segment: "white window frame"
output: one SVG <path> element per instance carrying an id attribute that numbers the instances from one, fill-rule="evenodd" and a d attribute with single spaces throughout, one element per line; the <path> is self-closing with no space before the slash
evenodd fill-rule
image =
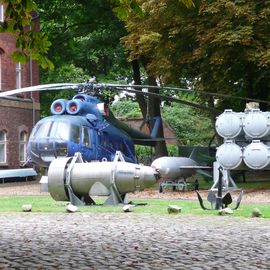
<path id="1" fill-rule="evenodd" d="M 4 22 L 4 5 L 2 4 L 0 4 L 0 22 Z"/>
<path id="2" fill-rule="evenodd" d="M 19 62 L 17 63 L 16 64 L 16 89 L 17 89 L 21 88 L 22 76 L 22 70 L 21 63 Z"/>
<path id="3" fill-rule="evenodd" d="M 1 161 L 1 154 L 0 157 L 0 164 L 6 164 L 7 160 L 7 132 L 4 130 L 0 130 L 1 134 L 3 131 L 4 136 L 3 140 L 0 140 L 0 145 L 1 145 L 5 146 L 3 148 L 3 158 Z"/>
<path id="4" fill-rule="evenodd" d="M 19 158 L 21 163 L 24 163 L 27 159 L 27 132 L 25 131 L 21 131 L 19 135 Z"/>

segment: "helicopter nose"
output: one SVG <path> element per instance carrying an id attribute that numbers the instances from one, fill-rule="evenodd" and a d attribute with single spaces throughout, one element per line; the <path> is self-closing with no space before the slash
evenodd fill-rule
<path id="1" fill-rule="evenodd" d="M 29 145 L 29 150 L 28 148 L 29 155 L 32 161 L 37 164 L 41 164 L 46 167 L 49 166 L 50 162 L 56 158 L 59 157 L 63 157 L 67 156 L 68 149 L 67 144 L 66 142 L 59 142 L 51 141 L 43 140 L 45 141 L 39 140 L 38 142 L 36 141 L 31 141 Z"/>

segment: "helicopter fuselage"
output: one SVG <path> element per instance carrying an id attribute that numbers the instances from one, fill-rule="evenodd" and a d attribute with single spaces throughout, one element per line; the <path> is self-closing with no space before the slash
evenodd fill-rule
<path id="1" fill-rule="evenodd" d="M 81 153 L 84 161 L 103 160 L 113 161 L 116 151 L 121 151 L 126 161 L 135 163 L 136 160 L 133 141 L 125 132 L 116 127 L 102 116 L 97 109 L 97 104 L 102 104 L 99 100 L 82 94 L 79 99 L 75 99 L 68 102 L 62 100 L 56 101 L 52 104 L 51 110 L 54 115 L 45 118 L 39 121 L 35 126 L 30 136 L 27 149 L 31 163 L 44 167 L 48 167 L 51 162 L 55 159 L 61 157 L 73 156 L 77 152 Z M 89 106 L 81 114 L 77 108 L 82 108 Z M 92 98 L 92 104 L 88 104 L 87 98 Z M 74 113 L 76 108 L 79 113 Z M 84 102 L 80 99 L 84 97 Z"/>

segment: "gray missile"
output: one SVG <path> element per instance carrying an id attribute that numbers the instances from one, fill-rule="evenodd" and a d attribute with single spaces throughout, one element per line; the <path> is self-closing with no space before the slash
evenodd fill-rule
<path id="1" fill-rule="evenodd" d="M 74 205 L 95 204 L 91 196 L 109 196 L 105 204 L 109 205 L 113 205 L 124 202 L 125 197 L 127 193 L 145 189 L 154 185 L 157 181 L 158 177 L 158 173 L 151 167 L 137 164 L 120 161 L 115 162 L 95 162 L 85 163 L 79 160 L 68 158 L 59 158 L 52 161 L 49 167 L 48 174 L 48 190 L 53 199 L 60 201 L 70 201 Z"/>
<path id="2" fill-rule="evenodd" d="M 159 174 L 161 180 L 173 180 L 171 181 L 177 180 L 180 178 L 187 178 L 191 176 L 196 173 L 196 169 L 202 168 L 204 166 L 198 166 L 197 162 L 190 158 L 182 157 L 172 157 L 164 156 L 166 157 L 161 157 L 153 161 L 151 165 L 152 168 L 156 170 Z"/>

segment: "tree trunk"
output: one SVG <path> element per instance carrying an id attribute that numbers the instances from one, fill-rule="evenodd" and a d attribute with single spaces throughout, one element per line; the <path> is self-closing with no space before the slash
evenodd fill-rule
<path id="1" fill-rule="evenodd" d="M 269 100 L 269 83 L 267 79 L 266 78 L 262 78 L 256 85 L 258 96 L 256 96 L 256 98 L 267 101 Z M 263 111 L 268 111 L 269 109 L 269 104 L 260 102 L 260 109 Z"/>
<path id="2" fill-rule="evenodd" d="M 247 74 L 246 78 L 247 82 L 247 97 L 250 98 L 254 98 L 263 100 L 268 101 L 268 95 L 269 91 L 268 79 L 266 79 L 267 75 L 266 76 L 266 77 L 260 74 L 263 74 L 263 71 L 260 71 L 259 74 L 254 70 L 256 70 L 252 64 L 248 64 L 247 67 Z M 267 103 L 260 103 L 260 108 L 262 111 L 266 111 L 270 108 L 269 107 Z M 259 77 L 257 76 L 260 75 Z"/>
<path id="3" fill-rule="evenodd" d="M 154 123 L 153 119 L 156 115 L 161 117 L 160 104 L 160 100 L 156 98 L 150 97 L 148 99 L 148 104 L 146 103 L 145 98 L 143 95 L 138 95 L 137 93 L 136 98 L 144 118 L 149 117 L 150 119 L 150 130 L 152 130 Z M 136 85 L 141 85 L 140 68 L 139 61 L 137 60 L 132 60 L 133 78 Z M 161 141 L 157 141 L 155 148 L 155 153 L 156 157 L 167 156 L 168 154 L 165 140 Z M 160 138 L 164 138 L 163 126 L 161 120 L 161 125 L 158 131 L 157 137 Z M 156 85 L 156 82 L 154 77 L 149 77 L 149 85 Z M 158 89 L 153 89 L 148 91 L 159 93 Z M 141 89 L 135 89 L 138 90 L 143 90 Z"/>
<path id="4" fill-rule="evenodd" d="M 139 61 L 138 60 L 134 60 L 130 63 L 132 64 L 133 74 L 133 78 L 136 86 L 137 85 L 141 85 L 141 78 Z M 146 119 L 147 113 L 147 104 L 143 95 L 136 94 L 136 99 L 138 103 L 144 119 Z M 141 87 L 140 89 L 135 89 L 142 91 Z"/>
<path id="5" fill-rule="evenodd" d="M 160 104 L 160 100 L 154 97 L 149 97 L 148 102 L 148 109 L 150 120 L 150 124 L 151 128 L 153 128 L 154 122 L 154 117 L 158 116 L 161 117 Z M 165 140 L 156 141 L 155 152 L 156 157 L 167 156 L 168 154 Z M 161 120 L 161 124 L 158 130 L 157 137 L 158 138 L 163 138 L 164 140 L 164 134 L 162 121 Z M 156 87 L 156 79 L 153 77 L 149 76 L 148 81 L 149 79 L 149 85 L 155 85 Z M 159 94 L 159 90 L 157 89 L 149 89 L 150 92 L 153 92 Z"/>
<path id="6" fill-rule="evenodd" d="M 254 72 L 253 65 L 250 63 L 247 64 L 246 75 L 246 91 L 247 95 L 245 95 L 249 98 L 254 98 Z"/>

